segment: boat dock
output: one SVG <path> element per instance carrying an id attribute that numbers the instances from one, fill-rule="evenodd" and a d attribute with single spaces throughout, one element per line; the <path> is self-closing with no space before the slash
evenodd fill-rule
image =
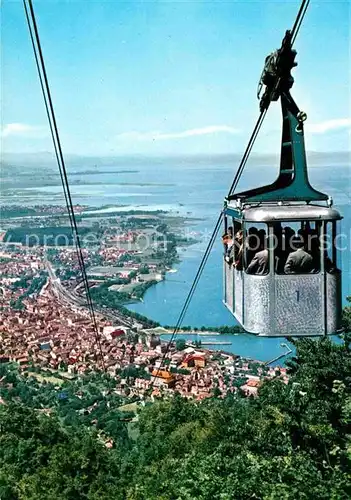
<path id="1" fill-rule="evenodd" d="M 207 345 L 232 345 L 232 342 L 222 341 L 204 341 L 206 342 L 201 341 L 201 344 L 202 346 Z"/>
<path id="2" fill-rule="evenodd" d="M 218 332 L 197 332 L 189 331 L 191 332 L 185 331 L 178 331 L 175 335 L 175 336 L 179 335 L 180 336 L 184 335 L 191 336 L 217 336 L 222 335 Z M 170 329 L 169 334 L 173 334 L 173 330 L 172 332 Z M 163 335 L 165 335 L 165 333 L 160 334 Z"/>
<path id="3" fill-rule="evenodd" d="M 276 361 L 283 358 L 288 355 L 292 352 L 292 350 L 287 344 L 283 343 L 282 342 L 281 346 L 286 348 L 287 349 L 286 352 L 279 355 L 272 359 L 272 360 L 265 362 L 265 365 L 268 366 Z"/>

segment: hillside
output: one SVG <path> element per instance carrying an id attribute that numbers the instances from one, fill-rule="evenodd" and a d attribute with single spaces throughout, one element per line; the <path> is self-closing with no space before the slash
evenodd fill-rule
<path id="1" fill-rule="evenodd" d="M 31 377 L 20 375 L 9 365 L 1 365 L 0 446 L 0 499 L 113 499 L 146 500 L 197 499 L 206 500 L 253 499 L 348 499 L 351 493 L 351 351 L 350 338 L 346 338 L 343 344 L 337 345 L 326 339 L 317 340 L 305 339 L 296 342 L 297 356 L 289 364 L 290 379 L 287 385 L 279 377 L 262 385 L 258 398 L 228 397 L 224 400 L 213 398 L 198 404 L 178 397 L 168 400 L 160 400 L 139 409 L 137 427 L 131 427 L 119 408 L 121 401 L 113 396 L 113 387 L 107 377 L 97 375 L 79 383 L 66 382 L 55 388 L 55 381 L 33 382 Z"/>

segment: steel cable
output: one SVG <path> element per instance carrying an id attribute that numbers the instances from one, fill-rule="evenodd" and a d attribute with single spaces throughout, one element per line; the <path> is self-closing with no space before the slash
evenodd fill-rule
<path id="1" fill-rule="evenodd" d="M 220 228 L 223 215 L 223 211 L 221 211 L 199 267 L 196 274 L 191 287 L 186 298 L 175 327 L 169 340 L 167 343 L 165 352 L 161 360 L 161 362 L 151 382 L 150 388 L 152 388 L 155 381 L 166 359 L 172 342 L 175 336 L 178 332 L 189 306 L 196 289 L 209 256 Z M 227 198 L 232 195 L 235 191 L 247 162 L 267 112 L 271 100 L 269 99 L 267 107 L 261 111 L 244 153 L 233 181 L 228 193 Z M 303 0 L 299 10 L 291 32 L 292 40 L 291 45 L 293 45 L 300 28 L 308 7 L 310 0 Z M 280 81 L 279 77 L 270 95 L 272 95 Z"/>
<path id="2" fill-rule="evenodd" d="M 292 29 L 291 32 L 291 44 L 293 45 L 299 31 L 305 15 L 310 2 L 310 0 L 303 0 L 301 5 L 296 19 Z"/>
<path id="3" fill-rule="evenodd" d="M 74 212 L 74 208 L 70 191 L 66 168 L 61 145 L 48 79 L 37 25 L 32 0 L 27 0 L 29 8 L 27 7 L 26 0 L 23 0 L 24 9 L 33 49 L 43 97 L 56 157 L 58 165 L 72 232 L 73 240 L 76 248 L 78 261 L 82 274 L 86 295 L 87 304 L 92 322 L 96 341 L 100 355 L 102 367 L 105 368 L 102 350 L 94 308 L 90 293 L 89 284 L 86 272 L 76 219 Z"/>

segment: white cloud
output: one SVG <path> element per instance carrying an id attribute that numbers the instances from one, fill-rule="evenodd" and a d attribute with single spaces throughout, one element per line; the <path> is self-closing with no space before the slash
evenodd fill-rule
<path id="1" fill-rule="evenodd" d="M 314 124 L 307 123 L 305 128 L 308 132 L 316 134 L 323 134 L 327 132 L 338 130 L 347 129 L 351 129 L 351 118 L 342 118 L 340 119 L 333 119 Z"/>
<path id="2" fill-rule="evenodd" d="M 213 126 L 208 126 L 200 128 L 196 128 L 174 133 L 166 133 L 158 131 L 146 132 L 139 132 L 135 131 L 122 133 L 117 136 L 117 139 L 122 140 L 152 141 L 167 140 L 180 139 L 199 136 L 203 136 L 217 134 L 222 133 L 231 134 L 235 134 L 239 133 L 239 130 L 229 126 L 223 125 L 215 125 Z"/>
<path id="3" fill-rule="evenodd" d="M 11 123 L 4 126 L 1 131 L 1 137 L 9 137 L 14 136 L 21 137 L 29 137 L 36 138 L 43 137 L 46 133 L 43 127 L 30 125 L 22 123 Z"/>

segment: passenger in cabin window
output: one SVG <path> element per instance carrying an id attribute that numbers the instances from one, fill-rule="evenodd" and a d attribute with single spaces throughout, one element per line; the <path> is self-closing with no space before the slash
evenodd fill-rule
<path id="1" fill-rule="evenodd" d="M 247 237 L 245 241 L 246 259 L 246 265 L 248 266 L 257 252 L 259 247 L 259 242 L 258 231 L 256 227 L 250 227 L 248 231 L 248 233 Z"/>
<path id="2" fill-rule="evenodd" d="M 267 274 L 269 269 L 269 255 L 268 250 L 266 246 L 266 239 L 264 230 L 258 231 L 259 246 L 258 250 L 252 259 L 246 270 L 248 274 L 263 275 Z"/>
<path id="3" fill-rule="evenodd" d="M 222 241 L 224 245 L 224 249 L 225 259 L 228 263 L 229 262 L 231 250 L 233 246 L 234 242 L 233 237 L 233 228 L 229 227 L 227 231 L 222 237 Z"/>
<path id="4" fill-rule="evenodd" d="M 283 231 L 284 239 L 283 246 L 283 250 L 287 258 L 289 254 L 293 251 L 292 248 L 292 243 L 295 236 L 295 232 L 290 226 L 286 226 Z"/>
<path id="5" fill-rule="evenodd" d="M 316 229 L 312 230 L 311 228 L 307 237 L 308 239 L 308 251 L 311 255 L 313 260 L 313 272 L 319 272 L 320 270 L 320 257 L 321 259 L 320 250 L 320 242 L 318 230 Z"/>
<path id="6" fill-rule="evenodd" d="M 290 253 L 287 259 L 286 263 L 284 267 L 284 272 L 287 274 L 305 274 L 313 272 L 314 266 L 314 262 L 313 258 L 309 252 L 307 251 L 308 247 L 307 239 L 305 231 L 299 229 L 298 236 L 293 239 L 292 244 L 292 248 L 296 249 Z"/>
<path id="7" fill-rule="evenodd" d="M 227 232 L 223 234 L 222 239 L 224 245 L 226 246 L 226 245 L 228 241 L 229 240 L 233 239 L 233 228 L 231 227 L 230 226 L 227 230 Z"/>
<path id="8" fill-rule="evenodd" d="M 258 234 L 259 244 L 264 246 L 265 248 L 266 238 L 266 231 L 264 229 L 260 229 L 259 231 L 258 229 Z"/>
<path id="9" fill-rule="evenodd" d="M 234 263 L 235 268 L 240 272 L 243 268 L 243 231 L 240 229 L 235 235 L 232 256 Z"/>
<path id="10" fill-rule="evenodd" d="M 227 245 L 227 255 L 229 256 L 231 254 L 233 246 L 235 242 L 235 237 L 233 237 L 233 229 L 231 226 L 229 229 L 229 239 Z"/>
<path id="11" fill-rule="evenodd" d="M 314 267 L 313 272 L 320 272 L 321 247 L 321 243 L 320 239 L 321 231 L 322 226 L 320 222 L 316 222 L 316 229 L 309 229 L 308 238 L 309 238 L 308 245 L 308 249 L 312 256 L 314 262 L 313 267 Z M 328 250 L 326 247 L 324 250 L 324 263 L 325 271 L 329 273 L 333 273 L 337 271 L 336 267 L 328 255 Z"/>
<path id="12" fill-rule="evenodd" d="M 276 253 L 275 264 L 275 269 L 276 273 L 280 274 L 284 274 L 284 268 L 289 254 L 293 251 L 292 246 L 292 242 L 294 238 L 295 234 L 294 230 L 290 226 L 285 226 L 282 231 L 278 242 L 275 238 L 275 245 L 280 245 L 280 249 L 278 246 L 278 252 Z"/>

